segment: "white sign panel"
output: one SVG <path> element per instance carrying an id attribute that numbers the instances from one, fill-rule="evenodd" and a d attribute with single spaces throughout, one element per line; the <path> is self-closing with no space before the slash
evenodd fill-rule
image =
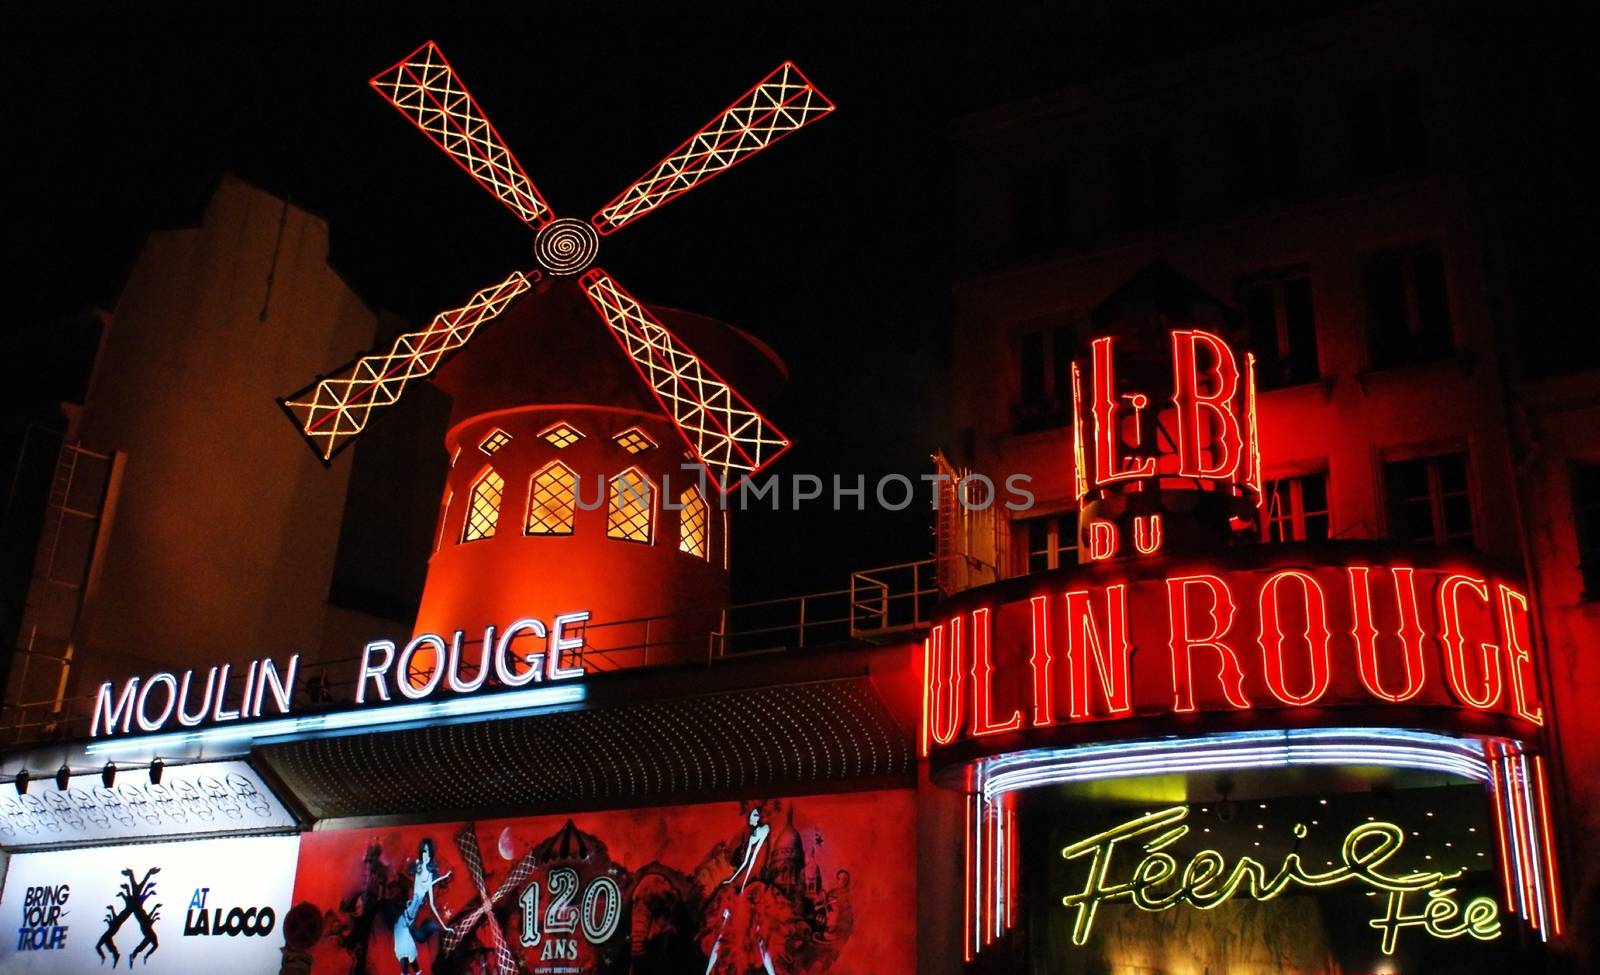
<path id="1" fill-rule="evenodd" d="M 122 772 L 107 789 L 98 773 L 74 775 L 67 790 L 58 790 L 52 780 L 38 780 L 26 795 L 16 795 L 10 789 L 0 792 L 0 847 L 11 850 L 124 841 L 134 839 L 295 830 L 294 819 L 247 763 L 234 761 L 168 767 L 159 785 L 151 783 L 143 770 Z"/>
<path id="2" fill-rule="evenodd" d="M 33 975 L 73 975 L 131 967 L 150 975 L 192 975 L 205 972 L 276 973 L 281 965 L 282 923 L 290 904 L 298 846 L 298 836 L 234 838 L 17 854 L 11 857 L 0 905 L 0 972 Z"/>

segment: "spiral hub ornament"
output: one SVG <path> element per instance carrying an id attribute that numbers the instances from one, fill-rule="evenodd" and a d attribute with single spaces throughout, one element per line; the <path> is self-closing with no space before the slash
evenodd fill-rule
<path id="1" fill-rule="evenodd" d="M 569 276 L 578 274 L 590 266 L 597 255 L 599 237 L 594 227 L 586 221 L 572 218 L 558 218 L 541 227 L 534 238 L 534 256 L 540 267 L 554 276 Z"/>

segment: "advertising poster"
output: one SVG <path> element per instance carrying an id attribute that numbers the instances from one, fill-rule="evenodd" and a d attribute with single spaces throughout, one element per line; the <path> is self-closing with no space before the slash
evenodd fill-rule
<path id="1" fill-rule="evenodd" d="M 897 791 L 803 797 L 308 834 L 303 840 L 293 901 L 313 903 L 323 913 L 322 936 L 312 950 L 314 972 L 341 975 L 469 975 L 625 975 L 703 973 L 722 975 L 836 975 L 908 971 L 915 966 L 915 867 L 913 794 Z"/>
<path id="2" fill-rule="evenodd" d="M 19 854 L 10 858 L 0 908 L 0 971 L 12 975 L 81 975 L 95 971 L 134 970 L 151 975 L 206 972 L 276 973 L 281 965 L 282 921 L 289 909 L 298 836 L 272 836 L 117 846 Z"/>

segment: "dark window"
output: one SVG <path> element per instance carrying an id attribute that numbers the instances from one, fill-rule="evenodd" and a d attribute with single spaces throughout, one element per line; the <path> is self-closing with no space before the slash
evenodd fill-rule
<path id="1" fill-rule="evenodd" d="M 1065 160 L 1056 160 L 1042 165 L 1025 168 L 1015 173 L 1012 179 L 1013 209 L 1013 250 L 1020 254 L 1034 253 L 1059 246 L 1071 237 L 1069 184 L 1069 167 Z"/>
<path id="2" fill-rule="evenodd" d="M 1584 585 L 1583 598 L 1590 600 L 1600 599 L 1600 465 L 1576 464 L 1570 468 L 1574 511 L 1581 571 Z"/>
<path id="3" fill-rule="evenodd" d="M 1071 378 L 1072 333 L 1070 328 L 1063 326 L 1026 332 L 1018 338 L 1018 399 L 1013 408 L 1014 430 L 1019 433 L 1061 426 L 1067 422 L 1071 405 Z"/>
<path id="4" fill-rule="evenodd" d="M 1125 141 L 1113 148 L 1110 154 L 1113 225 L 1119 229 L 1140 229 L 1173 217 L 1176 207 L 1176 165 L 1172 141 L 1167 138 L 1142 138 Z"/>
<path id="5" fill-rule="evenodd" d="M 1029 573 L 1044 571 L 1077 563 L 1077 529 L 1078 519 L 1076 511 L 1025 519 L 1021 524 L 1021 532 L 1026 544 L 1025 571 Z"/>
<path id="6" fill-rule="evenodd" d="M 1279 104 L 1223 122 L 1224 171 L 1228 201 L 1240 205 L 1284 198 L 1299 188 L 1302 179 L 1300 131 L 1290 106 Z"/>
<path id="7" fill-rule="evenodd" d="M 1372 254 L 1364 261 L 1362 270 L 1373 366 L 1380 368 L 1398 366 L 1444 358 L 1452 352 L 1453 344 L 1442 257 L 1436 244 L 1420 247 Z"/>
<path id="8" fill-rule="evenodd" d="M 1330 521 L 1326 474 L 1310 474 L 1273 480 L 1266 483 L 1262 523 L 1262 540 L 1268 542 L 1308 541 L 1328 538 Z"/>
<path id="9" fill-rule="evenodd" d="M 1351 177 L 1366 178 L 1390 174 L 1416 168 L 1424 164 L 1426 141 L 1422 121 L 1419 88 L 1415 77 L 1403 76 L 1369 80 L 1347 86 L 1342 96 L 1347 168 Z"/>
<path id="10" fill-rule="evenodd" d="M 1469 488 L 1466 453 L 1458 453 L 1388 463 L 1384 466 L 1390 537 L 1401 541 L 1472 545 L 1475 539 L 1471 494 Z"/>
<path id="11" fill-rule="evenodd" d="M 1270 389 L 1315 381 L 1320 374 L 1316 343 L 1310 280 L 1303 271 L 1249 279 L 1240 285 L 1240 304 L 1244 311 L 1253 351 L 1257 358 L 1256 375 L 1259 388 Z"/>

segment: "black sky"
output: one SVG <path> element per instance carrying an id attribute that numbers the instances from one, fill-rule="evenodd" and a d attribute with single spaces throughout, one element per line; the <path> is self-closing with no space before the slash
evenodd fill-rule
<path id="1" fill-rule="evenodd" d="M 427 39 L 436 39 L 558 214 L 585 217 L 783 59 L 793 59 L 840 107 L 834 114 L 605 241 L 601 261 L 640 298 L 722 317 L 762 337 L 786 359 L 793 379 L 771 415 L 798 445 L 779 467 L 785 473 L 925 473 L 929 452 L 949 442 L 940 394 L 948 369 L 952 164 L 946 133 L 959 111 L 1316 15 L 1349 2 L 1184 4 L 1134 0 L 1006 5 L 527 4 L 465 16 L 448 4 L 270 17 L 230 6 L 69 8 L 46 17 L 13 7 L 4 16 L 10 93 L 6 115 L 12 172 L 7 219 L 15 284 L 8 292 L 9 399 L 25 399 L 50 372 L 26 361 L 35 337 L 85 305 L 109 306 L 148 231 L 193 222 L 220 175 L 231 172 L 330 220 L 333 263 L 369 304 L 421 321 L 529 261 L 530 233 L 366 86 L 367 79 Z M 852 568 L 920 557 L 932 550 L 927 511 L 897 515 L 786 513 L 745 516 L 735 527 L 735 562 L 741 597 L 837 587 Z"/>

